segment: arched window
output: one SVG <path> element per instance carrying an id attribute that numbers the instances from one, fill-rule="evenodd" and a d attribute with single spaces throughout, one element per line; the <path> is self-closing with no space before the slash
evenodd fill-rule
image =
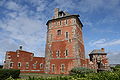
<path id="1" fill-rule="evenodd" d="M 21 67 L 21 62 L 18 62 L 18 67 Z"/>
<path id="2" fill-rule="evenodd" d="M 64 72 L 65 70 L 65 65 L 63 64 L 61 64 L 61 72 Z"/>
<path id="3" fill-rule="evenodd" d="M 13 62 L 11 62 L 10 65 L 10 67 L 13 67 Z"/>
<path id="4" fill-rule="evenodd" d="M 43 63 L 40 63 L 40 69 L 44 68 L 43 67 Z"/>
<path id="5" fill-rule="evenodd" d="M 61 35 L 61 30 L 57 30 L 57 35 Z"/>
<path id="6" fill-rule="evenodd" d="M 55 64 L 52 64 L 52 72 L 55 72 Z"/>

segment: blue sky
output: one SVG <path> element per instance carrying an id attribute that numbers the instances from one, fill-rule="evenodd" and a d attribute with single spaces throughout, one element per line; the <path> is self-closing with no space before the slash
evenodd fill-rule
<path id="1" fill-rule="evenodd" d="M 51 19 L 54 13 L 54 8 L 59 8 L 64 11 L 68 12 L 71 14 L 79 14 L 80 16 L 80 20 L 82 21 L 83 25 L 83 38 L 84 40 L 86 57 L 88 57 L 88 54 L 94 49 L 99 49 L 103 47 L 108 53 L 108 57 L 110 61 L 110 63 L 120 63 L 120 25 L 120 0 L 0 0 L 0 56 L 0 64 L 3 64 L 4 59 L 6 50 L 7 51 L 14 51 L 19 48 L 19 44 L 23 46 L 23 50 L 29 51 L 35 53 L 35 56 L 44 56 L 45 45 L 46 41 L 46 33 L 47 29 L 46 22 L 50 19 Z"/>

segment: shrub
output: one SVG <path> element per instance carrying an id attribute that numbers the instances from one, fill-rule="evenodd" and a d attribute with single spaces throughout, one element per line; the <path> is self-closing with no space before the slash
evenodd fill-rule
<path id="1" fill-rule="evenodd" d="M 13 78 L 18 78 L 20 73 L 20 70 L 10 69 L 0 69 L 0 80 L 4 80 L 10 77 L 11 76 Z"/>
<path id="2" fill-rule="evenodd" d="M 116 68 L 120 68 L 120 65 L 119 64 L 114 67 Z"/>
<path id="3" fill-rule="evenodd" d="M 71 76 L 72 75 L 77 74 L 81 74 L 82 76 L 82 74 L 95 73 L 96 71 L 97 70 L 86 68 L 80 67 L 76 67 L 74 68 L 70 71 Z"/>
<path id="4" fill-rule="evenodd" d="M 89 73 L 84 75 L 84 77 L 81 77 L 81 74 L 78 74 L 70 76 L 63 76 L 53 77 L 49 77 L 45 78 L 41 77 L 42 78 L 29 77 L 30 78 L 26 80 L 120 80 L 120 71 L 113 72 L 107 71 L 102 71 L 104 72 L 94 73 Z"/>

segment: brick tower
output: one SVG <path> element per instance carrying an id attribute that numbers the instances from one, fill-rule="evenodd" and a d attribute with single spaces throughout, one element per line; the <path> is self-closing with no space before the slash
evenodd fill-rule
<path id="1" fill-rule="evenodd" d="M 45 62 L 45 72 L 51 74 L 68 74 L 71 69 L 75 67 L 82 67 L 86 65 L 82 65 L 85 60 L 84 41 L 83 43 L 82 32 L 82 28 L 83 26 L 79 18 L 78 19 L 79 15 L 72 15 L 68 13 L 63 11 L 59 11 L 59 9 L 57 8 L 55 8 L 54 13 L 54 15 L 52 19 L 47 22 L 47 40 L 46 45 Z"/>

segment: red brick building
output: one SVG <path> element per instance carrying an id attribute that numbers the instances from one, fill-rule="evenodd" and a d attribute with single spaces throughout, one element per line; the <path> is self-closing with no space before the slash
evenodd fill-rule
<path id="1" fill-rule="evenodd" d="M 106 58 L 107 54 L 107 52 L 106 54 L 104 48 L 100 48 L 102 49 L 96 49 L 94 50 L 89 54 L 91 63 L 93 63 L 93 67 L 90 68 L 97 69 L 99 71 L 108 70 L 109 68 L 109 64 L 107 56 Z M 89 67 L 90 67 L 90 66 L 89 65 Z"/>
<path id="2" fill-rule="evenodd" d="M 45 62 L 46 63 L 45 65 L 46 71 L 44 72 L 51 74 L 68 74 L 70 70 L 74 67 L 80 67 L 85 66 L 81 63 L 85 60 L 84 41 L 83 43 L 82 32 L 82 28 L 83 26 L 79 18 L 78 19 L 79 15 L 72 15 L 68 13 L 61 11 L 60 12 L 58 8 L 56 8 L 54 12 L 54 14 L 53 19 L 49 20 L 47 23 L 47 30 L 48 28 L 47 35 L 46 51 Z"/>
<path id="3" fill-rule="evenodd" d="M 28 52 L 21 50 L 17 50 L 16 52 L 10 51 L 6 52 L 5 62 L 4 63 L 4 67 L 2 68 L 9 69 L 21 69 L 19 70 L 23 73 L 30 73 L 28 72 L 35 73 L 44 73 L 44 69 L 45 59 L 44 57 L 34 57 L 34 54 L 30 52 Z"/>
<path id="4" fill-rule="evenodd" d="M 15 51 L 17 52 L 8 51 L 6 54 L 5 62 L 4 67 L 10 69 L 10 68 L 15 69 L 20 69 L 22 73 L 23 72 L 32 72 L 39 73 L 58 74 L 69 74 L 69 72 L 72 68 L 77 67 L 85 67 L 100 70 L 107 70 L 108 68 L 108 61 L 106 57 L 107 54 L 105 53 L 103 48 L 100 50 L 94 50 L 89 54 L 90 58 L 91 59 L 86 59 L 85 56 L 84 43 L 82 35 L 82 28 L 83 26 L 79 18 L 79 15 L 72 15 L 68 13 L 63 11 L 59 11 L 59 10 L 57 7 L 54 12 L 54 15 L 52 19 L 47 22 L 47 33 L 46 48 L 45 57 L 34 57 L 34 54 L 32 53 L 21 50 L 22 49 Z"/>

